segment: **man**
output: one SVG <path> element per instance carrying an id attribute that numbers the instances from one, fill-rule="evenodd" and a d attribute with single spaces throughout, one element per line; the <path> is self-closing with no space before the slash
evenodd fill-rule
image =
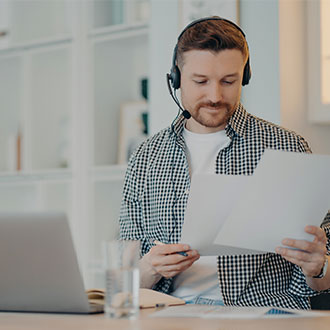
<path id="1" fill-rule="evenodd" d="M 232 22 L 214 16 L 193 22 L 181 33 L 174 51 L 172 67 L 168 80 L 171 95 L 183 112 L 170 126 L 144 142 L 130 159 L 125 180 L 120 219 L 121 239 L 141 239 L 141 286 L 177 295 L 190 303 L 218 304 L 246 306 L 274 306 L 292 308 L 310 308 L 309 297 L 330 288 L 330 271 L 326 272 L 330 252 L 330 213 L 323 222 L 322 227 L 308 226 L 304 230 L 314 236 L 313 242 L 309 242 L 287 238 L 280 242 L 275 254 L 219 256 L 217 260 L 211 257 L 200 257 L 197 251 L 184 244 L 179 244 L 189 189 L 191 176 L 196 173 L 212 173 L 234 175 L 252 175 L 266 148 L 298 152 L 311 152 L 304 139 L 294 133 L 255 117 L 246 112 L 240 102 L 241 88 L 248 83 L 251 76 L 248 47 L 243 31 Z M 182 108 L 175 93 L 181 87 Z M 201 219 L 201 226 L 208 220 Z M 185 256 L 177 252 L 187 252 Z"/>

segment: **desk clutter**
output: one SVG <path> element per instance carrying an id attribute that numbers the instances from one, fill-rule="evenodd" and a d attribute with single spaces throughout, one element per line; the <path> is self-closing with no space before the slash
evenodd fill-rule
<path id="1" fill-rule="evenodd" d="M 185 301 L 179 298 L 159 292 L 149 289 L 140 288 L 139 291 L 139 301 L 140 309 L 151 308 L 157 308 L 171 306 L 184 305 Z M 88 299 L 90 304 L 100 305 L 104 306 L 105 300 L 105 290 L 101 289 L 90 289 L 86 291 Z"/>
<path id="2" fill-rule="evenodd" d="M 329 315 L 321 312 L 306 310 L 297 310 L 269 307 L 248 307 L 226 306 L 199 305 L 191 304 L 185 304 L 185 301 L 179 298 L 166 294 L 149 289 L 139 289 L 139 299 L 140 309 L 156 308 L 157 309 L 148 316 L 152 318 L 191 318 L 214 319 L 253 319 L 279 317 L 288 318 L 295 317 L 314 317 L 327 316 Z M 105 296 L 105 290 L 101 289 L 91 289 L 86 291 L 88 297 L 89 303 L 104 306 Z"/>
<path id="3" fill-rule="evenodd" d="M 250 319 L 271 318 L 314 317 L 327 316 L 330 315 L 320 312 L 308 310 L 298 310 L 269 307 L 248 307 L 226 306 L 202 305 L 192 305 L 169 307 L 155 312 L 150 315 L 151 318 L 191 318 L 214 319 Z"/>

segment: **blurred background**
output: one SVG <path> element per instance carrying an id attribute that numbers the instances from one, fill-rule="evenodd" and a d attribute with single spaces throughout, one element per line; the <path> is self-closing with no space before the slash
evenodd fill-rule
<path id="1" fill-rule="evenodd" d="M 32 211 L 63 210 L 68 216 L 86 287 L 100 286 L 102 282 L 100 277 L 101 241 L 115 238 L 118 233 L 118 219 L 123 181 L 128 157 L 134 148 L 150 135 L 169 125 L 177 113 L 177 108 L 168 94 L 165 75 L 170 70 L 173 50 L 180 31 L 192 20 L 200 17 L 216 15 L 236 21 L 245 32 L 250 49 L 252 80 L 243 90 L 242 102 L 250 113 L 295 131 L 305 137 L 315 153 L 330 155 L 330 0 L 79 0 L 0 0 L 0 211 Z"/>

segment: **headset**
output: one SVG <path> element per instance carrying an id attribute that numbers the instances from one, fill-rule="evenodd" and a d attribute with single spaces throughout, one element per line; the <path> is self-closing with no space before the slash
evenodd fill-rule
<path id="1" fill-rule="evenodd" d="M 174 101 L 179 107 L 182 111 L 183 116 L 188 119 L 192 116 L 187 110 L 183 109 L 178 100 L 176 96 L 176 90 L 180 88 L 181 82 L 181 74 L 179 69 L 176 63 L 177 59 L 177 55 L 178 43 L 180 39 L 185 32 L 192 27 L 197 24 L 205 21 L 216 20 L 221 20 L 227 22 L 233 26 L 242 33 L 245 40 L 246 40 L 245 34 L 241 28 L 237 25 L 231 21 L 217 16 L 213 16 L 211 17 L 207 17 L 196 20 L 187 25 L 184 29 L 180 34 L 177 40 L 174 50 L 172 60 L 172 66 L 169 73 L 166 74 L 167 83 L 170 95 Z M 248 57 L 247 61 L 244 68 L 242 82 L 243 87 L 248 84 L 251 78 L 252 74 L 250 64 L 250 58 Z"/>

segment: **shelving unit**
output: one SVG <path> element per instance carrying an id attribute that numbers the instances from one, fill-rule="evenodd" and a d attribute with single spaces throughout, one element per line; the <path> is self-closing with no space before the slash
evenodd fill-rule
<path id="1" fill-rule="evenodd" d="M 6 1 L 1 2 L 2 17 L 6 18 L 0 28 L 4 33 L 0 40 L 0 152 L 2 156 L 0 160 L 0 211 L 33 211 L 60 210 L 67 213 L 86 286 L 97 286 L 98 280 L 93 269 L 99 263 L 101 256 L 100 241 L 114 238 L 119 229 L 117 224 L 122 188 L 126 165 L 117 165 L 120 108 L 124 102 L 141 100 L 140 80 L 148 76 L 150 0 L 111 0 L 99 1 L 69 0 L 47 1 L 38 0 Z M 19 153 L 21 159 L 19 171 L 17 158 Z M 21 151 L 17 147 L 18 141 L 21 145 Z"/>

